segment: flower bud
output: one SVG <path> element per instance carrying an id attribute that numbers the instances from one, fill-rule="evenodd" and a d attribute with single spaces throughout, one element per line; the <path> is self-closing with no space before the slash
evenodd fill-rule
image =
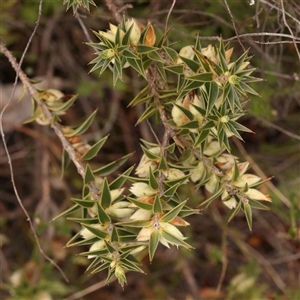
<path id="1" fill-rule="evenodd" d="M 215 192 L 218 185 L 219 181 L 216 175 L 214 173 L 210 178 L 208 182 L 205 184 L 205 188 L 211 193 L 214 193 Z"/>
<path id="2" fill-rule="evenodd" d="M 131 20 L 127 20 L 125 26 L 127 31 L 133 24 L 133 26 L 130 35 L 129 39 L 131 44 L 131 45 L 136 46 L 138 45 L 141 35 L 141 24 L 138 24 L 139 22 L 133 18 Z"/>
<path id="3" fill-rule="evenodd" d="M 249 186 L 250 186 L 260 181 L 261 179 L 261 178 L 255 175 L 251 174 L 246 174 L 239 176 L 237 180 L 231 184 L 235 185 L 234 186 L 242 188 L 243 187 L 247 184 Z"/>
<path id="4" fill-rule="evenodd" d="M 89 250 L 90 252 L 104 249 L 106 245 L 105 244 L 104 240 L 100 240 L 98 241 L 93 244 L 92 245 Z M 88 255 L 88 259 L 90 259 L 95 257 L 98 255 Z"/>
<path id="5" fill-rule="evenodd" d="M 203 175 L 205 175 L 205 168 L 203 162 L 201 161 L 196 168 L 191 171 L 191 177 L 190 177 L 192 181 L 192 182 L 196 182 L 202 179 Z"/>
<path id="6" fill-rule="evenodd" d="M 139 209 L 135 212 L 134 212 L 130 218 L 131 220 L 138 221 L 147 221 L 151 219 L 152 215 L 153 214 L 151 210 L 146 210 L 139 208 L 141 209 Z"/>
<path id="7" fill-rule="evenodd" d="M 195 55 L 195 52 L 193 50 L 193 46 L 188 45 L 188 46 L 183 47 L 179 52 L 179 56 L 181 56 L 188 59 L 193 60 Z M 181 58 L 179 57 L 178 56 L 176 63 L 177 64 L 182 64 L 183 62 Z"/>
<path id="8" fill-rule="evenodd" d="M 237 202 L 234 197 L 230 197 L 232 198 L 227 199 L 229 200 L 223 201 L 223 204 L 227 206 L 230 209 L 232 209 L 236 207 L 237 203 Z M 228 197 L 228 193 L 225 189 L 221 197 L 222 200 L 227 198 Z"/>
<path id="9" fill-rule="evenodd" d="M 174 180 L 184 177 L 185 175 L 182 171 L 174 168 L 171 168 L 167 170 L 162 170 L 162 172 L 167 178 L 167 180 Z M 182 183 L 187 183 L 188 181 L 188 179 L 187 179 Z"/>
<path id="10" fill-rule="evenodd" d="M 211 44 L 206 47 L 207 48 L 202 48 L 201 51 L 204 56 L 205 54 L 205 56 L 216 64 L 218 64 L 219 60 L 219 59 L 216 54 L 215 48 L 214 48 Z"/>
<path id="11" fill-rule="evenodd" d="M 256 200 L 260 200 L 267 201 L 271 202 L 271 199 L 269 195 L 265 195 L 261 192 L 255 189 L 250 188 L 246 193 L 245 191 L 245 195 L 251 199 Z"/>
<path id="12" fill-rule="evenodd" d="M 151 196 L 155 194 L 157 192 L 151 188 L 148 184 L 141 182 L 137 182 L 133 184 L 129 190 L 137 197 Z"/>
<path id="13" fill-rule="evenodd" d="M 120 265 L 121 264 L 117 264 L 115 270 L 115 275 L 118 280 L 119 284 L 123 287 L 126 282 L 126 278 L 124 270 Z"/>
<path id="14" fill-rule="evenodd" d="M 117 202 L 112 205 L 105 210 L 107 214 L 108 214 L 113 217 L 119 219 L 126 219 L 130 217 L 133 212 L 133 209 L 128 207 L 130 203 L 126 201 L 120 201 L 118 202 Z"/>
<path id="15" fill-rule="evenodd" d="M 209 143 L 208 144 L 203 152 L 204 155 L 208 156 L 212 156 L 219 152 L 221 149 L 220 145 L 218 141 L 212 141 Z"/>
<path id="16" fill-rule="evenodd" d="M 144 44 L 150 46 L 154 46 L 156 39 L 156 37 L 153 26 L 151 25 L 150 25 L 147 32 L 145 37 L 144 40 Z M 150 24 L 149 20 L 148 23 L 149 24 Z"/>

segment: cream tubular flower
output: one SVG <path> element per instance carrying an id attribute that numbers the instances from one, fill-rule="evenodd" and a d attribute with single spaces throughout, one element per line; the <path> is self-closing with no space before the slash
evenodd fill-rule
<path id="1" fill-rule="evenodd" d="M 133 213 L 131 217 L 130 218 L 131 220 L 138 221 L 147 221 L 151 219 L 152 215 L 153 214 L 151 210 L 148 210 L 142 209 L 141 208 L 139 209 Z"/>
<path id="2" fill-rule="evenodd" d="M 104 249 L 105 248 L 105 244 L 104 240 L 100 240 L 96 242 L 90 247 L 89 252 L 90 250 L 90 252 Z M 90 259 L 96 257 L 96 255 L 88 255 L 88 259 Z"/>
<path id="3" fill-rule="evenodd" d="M 225 201 L 223 201 L 223 204 L 227 206 L 230 209 L 232 209 L 236 207 L 237 203 L 237 202 L 234 197 L 231 197 L 231 198 Z M 222 195 L 221 198 L 222 200 L 228 197 L 228 192 L 225 190 Z"/>
<path id="4" fill-rule="evenodd" d="M 193 183 L 194 182 L 199 181 L 201 179 L 205 172 L 205 168 L 203 163 L 201 160 L 198 164 L 198 166 L 189 173 L 191 173 L 191 177 L 190 177 Z"/>
<path id="5" fill-rule="evenodd" d="M 179 51 L 179 55 L 185 58 L 192 60 L 194 59 L 195 54 L 193 50 L 193 46 L 189 45 L 184 47 Z M 182 64 L 183 62 L 181 58 L 179 57 L 178 56 L 176 63 L 177 64 Z"/>
<path id="6" fill-rule="evenodd" d="M 171 168 L 167 170 L 162 170 L 162 173 L 166 176 L 168 180 L 174 180 L 184 177 L 185 175 L 182 171 L 174 168 Z M 188 179 L 187 179 L 182 183 L 187 183 L 188 181 Z"/>
<path id="7" fill-rule="evenodd" d="M 201 52 L 202 52 L 203 56 L 204 55 L 216 64 L 218 64 L 219 60 L 216 54 L 216 52 L 213 46 L 211 44 L 206 47 L 207 48 L 202 48 Z"/>
<path id="8" fill-rule="evenodd" d="M 137 197 L 142 197 L 155 195 L 154 194 L 157 192 L 151 188 L 148 184 L 141 182 L 137 182 L 133 184 L 129 190 Z"/>
<path id="9" fill-rule="evenodd" d="M 132 31 L 131 29 L 130 37 L 129 37 L 131 45 L 136 46 L 138 45 L 141 35 L 141 31 L 140 27 L 137 22 L 134 18 L 131 18 L 131 20 L 127 20 L 125 26 L 127 31 L 131 26 L 133 23 Z"/>
<path id="10" fill-rule="evenodd" d="M 127 207 L 131 204 L 129 202 L 125 201 L 120 201 L 115 203 L 106 209 L 105 212 L 111 216 L 116 218 L 119 219 L 126 219 L 130 217 L 134 210 L 134 209 Z"/>
<path id="11" fill-rule="evenodd" d="M 244 193 L 245 195 L 251 199 L 256 200 L 260 200 L 267 201 L 271 202 L 271 199 L 269 195 L 266 195 L 259 191 L 255 189 L 250 188 L 247 192 Z"/>

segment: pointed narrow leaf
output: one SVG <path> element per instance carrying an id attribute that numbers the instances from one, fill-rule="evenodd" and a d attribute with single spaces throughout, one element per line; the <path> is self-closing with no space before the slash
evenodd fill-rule
<path id="1" fill-rule="evenodd" d="M 87 164 L 85 170 L 84 179 L 84 183 L 85 185 L 95 180 L 93 173 L 89 165 L 90 164 Z"/>
<path id="2" fill-rule="evenodd" d="M 252 231 L 252 212 L 251 207 L 249 203 L 245 203 L 244 206 L 244 211 L 248 225 L 250 231 Z"/>
<path id="3" fill-rule="evenodd" d="M 83 160 L 89 160 L 95 157 L 101 149 L 104 144 L 106 141 L 108 137 L 108 135 L 101 139 L 90 148 L 82 157 Z"/>
<path id="4" fill-rule="evenodd" d="M 163 230 L 162 229 L 162 234 L 161 232 L 162 237 L 166 239 L 166 240 L 172 244 L 176 245 L 181 246 L 188 249 L 193 248 L 192 246 L 185 242 L 175 237 L 167 232 Z"/>
<path id="5" fill-rule="evenodd" d="M 104 232 L 105 231 L 99 230 L 99 229 L 92 226 L 90 226 L 86 224 L 82 224 L 82 226 L 86 228 L 97 237 L 101 239 L 101 240 L 107 237 L 108 233 Z"/>
<path id="6" fill-rule="evenodd" d="M 164 81 L 165 82 L 167 82 L 167 78 L 166 73 L 164 68 L 163 63 L 159 62 L 158 61 L 156 65 L 160 75 Z M 153 53 L 155 53 L 154 51 Z"/>
<path id="7" fill-rule="evenodd" d="M 65 216 L 74 212 L 82 208 L 81 207 L 79 204 L 76 204 L 74 205 L 57 216 L 52 219 L 52 221 L 54 221 L 63 216 Z"/>
<path id="8" fill-rule="evenodd" d="M 168 168 L 167 162 L 164 156 L 163 155 L 160 159 L 159 165 L 158 166 L 158 170 L 167 170 Z"/>
<path id="9" fill-rule="evenodd" d="M 140 44 L 139 45 L 138 44 L 136 48 L 137 52 L 137 53 L 141 54 L 145 54 L 150 52 L 159 50 L 159 48 L 146 45 Z"/>
<path id="10" fill-rule="evenodd" d="M 206 115 L 210 115 L 209 114 L 215 103 L 215 102 L 217 99 L 219 91 L 219 89 L 218 85 L 214 82 L 210 82 L 210 87 L 209 92 L 208 103 L 207 108 Z"/>
<path id="11" fill-rule="evenodd" d="M 139 59 L 139 57 L 130 51 L 129 50 L 125 50 L 122 52 L 122 56 L 126 58 L 135 59 Z"/>
<path id="12" fill-rule="evenodd" d="M 71 201 L 75 202 L 75 203 L 80 205 L 81 206 L 85 208 L 90 208 L 94 206 L 95 202 L 96 201 L 90 200 L 86 200 L 74 198 L 71 198 Z"/>
<path id="13" fill-rule="evenodd" d="M 70 133 L 66 133 L 65 136 L 68 137 L 72 137 L 77 135 L 81 135 L 83 133 L 89 128 L 92 123 L 95 116 L 97 112 L 97 110 L 95 110 L 84 123 L 79 126 L 74 130 Z"/>
<path id="14" fill-rule="evenodd" d="M 96 273 L 104 270 L 108 268 L 109 268 L 110 264 L 110 262 L 106 262 L 104 263 L 100 266 L 92 271 L 91 274 L 95 274 Z"/>
<path id="15" fill-rule="evenodd" d="M 153 51 L 147 54 L 147 56 L 152 60 L 157 61 L 163 63 L 164 63 L 164 61 L 161 57 L 157 52 L 158 51 Z"/>
<path id="16" fill-rule="evenodd" d="M 191 111 L 182 106 L 177 104 L 174 104 L 174 106 L 175 106 L 179 109 L 180 109 L 183 114 L 191 121 L 194 120 L 194 115 L 190 112 Z"/>
<path id="17" fill-rule="evenodd" d="M 166 53 L 170 59 L 174 62 L 176 62 L 176 61 L 178 57 L 178 53 L 176 51 L 171 48 L 163 46 L 163 48 Z"/>
<path id="18" fill-rule="evenodd" d="M 152 105 L 148 106 L 148 107 L 140 117 L 136 123 L 136 125 L 140 123 L 144 120 L 148 118 L 153 115 L 156 111 L 157 110 L 156 106 Z"/>
<path id="19" fill-rule="evenodd" d="M 112 221 L 100 204 L 97 201 L 97 216 L 100 223 L 100 224 L 104 224 L 109 223 Z"/>
<path id="20" fill-rule="evenodd" d="M 153 213 L 158 214 L 156 213 L 161 213 L 163 212 L 162 207 L 161 201 L 159 196 L 160 195 L 156 194 L 155 199 L 153 205 Z"/>
<path id="21" fill-rule="evenodd" d="M 227 222 L 228 223 L 230 222 L 239 211 L 241 207 L 241 201 L 238 201 L 238 203 L 235 209 L 228 219 Z"/>
<path id="22" fill-rule="evenodd" d="M 127 179 L 123 176 L 130 175 L 134 167 L 132 166 L 119 176 L 112 182 L 109 185 L 110 190 L 118 189 L 122 187 L 126 180 Z"/>
<path id="23" fill-rule="evenodd" d="M 158 230 L 154 230 L 150 236 L 149 245 L 149 256 L 150 262 L 152 262 L 155 252 L 159 243 L 160 237 L 160 232 Z"/>
<path id="24" fill-rule="evenodd" d="M 182 202 L 172 209 L 161 218 L 160 217 L 160 221 L 168 223 L 169 222 L 173 220 L 180 212 L 185 205 L 187 201 L 186 200 Z"/>
<path id="25" fill-rule="evenodd" d="M 181 75 L 182 73 L 183 75 L 183 65 L 174 65 L 170 66 L 166 66 L 163 68 L 173 73 Z"/>
<path id="26" fill-rule="evenodd" d="M 158 183 L 156 177 L 155 177 L 151 168 L 149 168 L 149 185 L 153 190 L 157 190 L 158 188 Z"/>
<path id="27" fill-rule="evenodd" d="M 145 210 L 152 210 L 153 205 L 147 202 L 143 202 L 131 197 L 127 196 L 127 198 L 125 199 L 127 199 L 138 207 Z"/>
<path id="28" fill-rule="evenodd" d="M 199 205 L 199 207 L 202 206 L 206 205 L 206 207 L 204 208 L 206 208 L 210 205 L 212 201 L 216 200 L 224 191 L 224 187 L 221 187 L 221 188 L 217 190 L 214 194 Z"/>
<path id="29" fill-rule="evenodd" d="M 70 161 L 70 158 L 68 153 L 64 148 L 63 151 L 62 155 L 61 170 L 61 179 L 63 178 L 65 171 L 69 165 Z"/>
<path id="30" fill-rule="evenodd" d="M 209 82 L 213 81 L 213 74 L 211 72 L 207 72 L 205 73 L 201 73 L 196 75 L 190 76 L 187 77 L 188 80 L 193 81 L 199 81 L 204 83 L 205 82 Z"/>
<path id="31" fill-rule="evenodd" d="M 179 56 L 184 63 L 194 72 L 196 73 L 199 69 L 200 68 L 200 64 L 193 60 L 185 58 L 186 57 L 180 56 Z"/>
<path id="32" fill-rule="evenodd" d="M 136 101 L 140 101 L 139 100 L 144 98 L 148 95 L 149 89 L 150 88 L 148 84 L 147 86 L 144 87 L 135 97 L 128 105 L 128 107 L 133 105 Z"/>
<path id="33" fill-rule="evenodd" d="M 112 243 L 120 241 L 119 240 L 118 233 L 116 228 L 114 225 L 111 235 L 110 240 Z"/>
<path id="34" fill-rule="evenodd" d="M 103 208 L 104 209 L 108 208 L 111 204 L 111 195 L 109 186 L 107 180 L 106 176 L 104 179 L 103 186 L 101 194 L 100 203 Z"/>
<path id="35" fill-rule="evenodd" d="M 93 171 L 94 174 L 100 176 L 106 176 L 110 174 L 116 170 L 126 162 L 130 156 L 132 156 L 133 153 L 130 153 L 117 160 L 113 161 L 113 162 L 106 165 L 100 168 Z"/>

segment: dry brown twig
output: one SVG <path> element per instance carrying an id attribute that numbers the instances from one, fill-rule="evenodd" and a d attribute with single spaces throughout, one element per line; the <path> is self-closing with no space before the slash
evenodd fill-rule
<path id="1" fill-rule="evenodd" d="M 9 167 L 11 176 L 11 180 L 14 191 L 19 204 L 23 211 L 28 221 L 36 243 L 38 247 L 39 251 L 44 258 L 52 264 L 55 268 L 59 270 L 64 279 L 68 282 L 69 281 L 67 277 L 61 268 L 48 256 L 46 254 L 42 248 L 40 243 L 32 221 L 25 207 L 19 194 L 15 183 L 14 176 L 14 171 L 10 156 L 7 145 L 5 139 L 2 122 L 3 115 L 6 109 L 9 105 L 14 94 L 19 77 L 23 83 L 27 88 L 28 91 L 33 97 L 36 92 L 28 80 L 26 75 L 22 72 L 21 67 L 23 60 L 39 25 L 42 12 L 42 8 L 43 0 L 40 0 L 39 4 L 37 21 L 33 31 L 29 39 L 21 57 L 19 64 L 17 62 L 15 58 L 11 53 L 6 47 L 3 41 L 0 38 L 0 52 L 4 54 L 9 60 L 12 66 L 16 70 L 16 75 L 14 84 L 14 88 L 11 95 L 9 100 L 4 107 L 0 114 L 0 130 L 4 147 L 8 160 Z"/>

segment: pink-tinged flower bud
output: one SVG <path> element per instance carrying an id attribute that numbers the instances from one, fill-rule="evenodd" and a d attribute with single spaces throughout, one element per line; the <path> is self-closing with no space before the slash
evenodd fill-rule
<path id="1" fill-rule="evenodd" d="M 233 52 L 234 48 L 232 48 L 228 49 L 225 53 L 225 57 L 227 65 L 230 61 L 231 56 Z"/>
<path id="2" fill-rule="evenodd" d="M 193 46 L 189 45 L 184 47 L 179 51 L 179 56 L 181 56 L 188 59 L 193 60 L 195 56 L 195 52 L 193 50 Z M 182 64 L 184 63 L 180 57 L 178 57 L 176 63 L 177 64 Z"/>
<path id="3" fill-rule="evenodd" d="M 219 152 L 221 150 L 220 145 L 218 141 L 211 141 L 207 146 L 204 151 L 204 155 L 208 156 L 212 156 Z"/>
<path id="4" fill-rule="evenodd" d="M 46 102 L 47 106 L 50 107 L 55 104 L 64 102 L 62 101 L 65 96 L 61 91 L 53 89 L 49 89 L 45 91 L 42 99 Z"/>
<path id="5" fill-rule="evenodd" d="M 204 56 L 205 54 L 205 56 L 216 64 L 218 64 L 219 60 L 219 59 L 216 54 L 215 48 L 214 48 L 211 44 L 206 47 L 207 48 L 202 48 L 201 51 Z"/>
<path id="6" fill-rule="evenodd" d="M 251 199 L 256 200 L 268 201 L 271 202 L 271 199 L 269 195 L 265 195 L 261 192 L 255 189 L 250 188 L 246 193 L 245 191 L 245 195 Z"/>
<path id="7" fill-rule="evenodd" d="M 139 233 L 136 239 L 138 240 L 136 241 L 147 241 L 149 240 L 151 235 L 154 230 L 156 230 L 153 225 L 152 223 L 151 225 L 147 227 L 143 227 Z"/>
<path id="8" fill-rule="evenodd" d="M 89 252 L 90 250 L 90 252 L 104 249 L 106 246 L 104 240 L 100 240 L 96 242 L 90 247 Z M 90 259 L 96 257 L 96 255 L 88 255 L 88 259 Z"/>
<path id="9" fill-rule="evenodd" d="M 139 177 L 145 178 L 149 176 L 149 170 L 150 168 L 153 172 L 156 169 L 159 163 L 159 159 L 153 159 L 155 160 L 150 159 L 144 154 L 142 157 L 140 162 L 137 168 L 136 169 L 135 174 Z M 160 148 L 158 147 L 154 147 L 149 149 L 148 150 L 152 153 L 158 155 L 160 154 Z"/>
<path id="10" fill-rule="evenodd" d="M 167 170 L 162 170 L 162 172 L 167 178 L 167 180 L 173 180 L 181 178 L 185 176 L 185 174 L 180 170 L 173 168 L 171 168 Z M 183 183 L 183 184 L 188 182 L 188 179 L 186 179 Z"/>
<path id="11" fill-rule="evenodd" d="M 171 219 L 170 224 L 178 226 L 187 226 L 191 224 L 189 223 L 180 217 L 178 216 L 176 216 L 172 221 Z"/>
<path id="12" fill-rule="evenodd" d="M 218 185 L 219 181 L 216 175 L 214 173 L 210 178 L 208 182 L 205 184 L 205 188 L 211 193 L 214 193 Z"/>
<path id="13" fill-rule="evenodd" d="M 141 35 L 141 28 L 138 23 L 139 23 L 138 21 L 133 18 L 131 20 L 127 20 L 125 26 L 127 31 L 133 24 L 133 26 L 130 35 L 129 39 L 131 44 L 131 45 L 136 46 L 138 45 Z"/>
<path id="14" fill-rule="evenodd" d="M 146 210 L 139 208 L 141 209 L 139 209 L 135 212 L 134 212 L 130 218 L 131 220 L 138 221 L 146 221 L 150 220 L 153 214 L 151 210 Z"/>
<path id="15" fill-rule="evenodd" d="M 227 170 L 233 166 L 234 165 L 234 161 L 237 160 L 237 157 L 229 154 L 223 153 L 221 155 L 217 157 L 217 163 L 216 161 L 215 165 L 222 170 Z"/>
<path id="16" fill-rule="evenodd" d="M 141 182 L 137 182 L 133 184 L 129 190 L 137 197 L 151 196 L 155 194 L 157 192 L 151 188 L 148 184 Z"/>
<path id="17" fill-rule="evenodd" d="M 150 46 L 154 46 L 156 39 L 156 37 L 153 26 L 151 24 L 147 32 L 144 40 L 144 44 Z M 150 24 L 149 20 L 148 23 L 149 24 Z"/>
<path id="18" fill-rule="evenodd" d="M 192 182 L 196 182 L 200 180 L 201 178 L 202 180 L 202 178 L 205 173 L 205 168 L 203 162 L 201 161 L 196 168 L 191 171 L 191 177 L 190 177 L 192 181 Z"/>
<path id="19" fill-rule="evenodd" d="M 261 178 L 255 175 L 250 174 L 246 174 L 239 176 L 237 180 L 234 182 L 232 184 L 237 187 L 244 187 L 247 183 L 249 187 L 250 186 L 260 181 L 261 179 Z"/>

